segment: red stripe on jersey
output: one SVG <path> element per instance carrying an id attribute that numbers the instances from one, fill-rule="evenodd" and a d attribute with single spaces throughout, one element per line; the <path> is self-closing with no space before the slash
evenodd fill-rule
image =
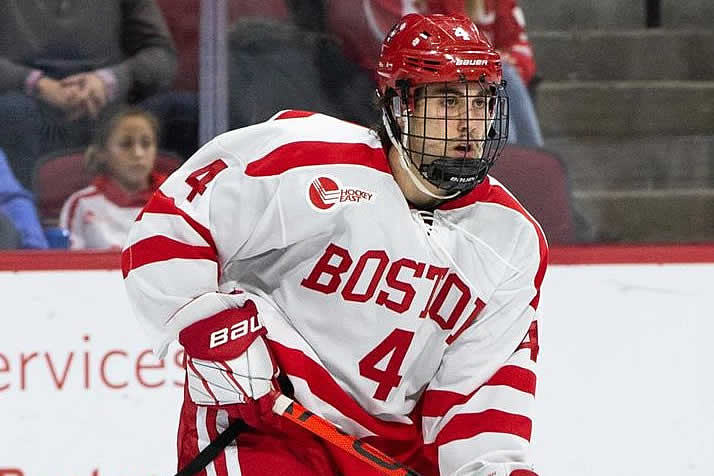
<path id="1" fill-rule="evenodd" d="M 274 354 L 278 363 L 278 367 L 290 376 L 294 376 L 305 380 L 313 394 L 330 405 L 338 409 L 344 415 L 360 424 L 380 437 L 393 440 L 409 440 L 414 441 L 420 439 L 420 425 L 398 423 L 381 421 L 369 414 L 340 387 L 326 370 L 306 356 L 300 351 L 286 347 L 270 339 L 270 347 Z"/>
<path id="2" fill-rule="evenodd" d="M 424 393 L 422 415 L 425 417 L 440 417 L 445 415 L 449 410 L 455 406 L 464 404 L 469 401 L 477 391 L 484 386 L 507 386 L 523 392 L 535 395 L 536 376 L 532 371 L 521 367 L 510 365 L 506 365 L 498 370 L 490 379 L 479 388 L 468 394 L 462 394 L 455 392 L 443 390 L 428 390 Z"/>
<path id="3" fill-rule="evenodd" d="M 294 168 L 309 166 L 335 164 L 345 164 L 366 166 L 385 173 L 392 173 L 382 148 L 374 148 L 362 143 L 335 143 L 314 141 L 290 142 L 275 149 L 265 156 L 248 164 L 246 170 L 246 175 L 257 177 L 278 175 Z"/>
<path id="4" fill-rule="evenodd" d="M 537 309 L 540 297 L 540 290 L 547 266 L 548 258 L 548 245 L 546 239 L 540 226 L 537 222 L 514 197 L 507 192 L 504 188 L 499 185 L 492 185 L 486 198 L 487 202 L 499 204 L 516 211 L 523 215 L 533 226 L 537 234 L 539 242 L 540 260 L 540 264 L 534 280 L 534 285 L 536 290 L 536 294 L 530 304 L 533 309 Z"/>
<path id="5" fill-rule="evenodd" d="M 309 111 L 301 110 L 288 110 L 283 112 L 278 116 L 273 119 L 276 120 L 308 117 L 317 113 Z"/>
<path id="6" fill-rule="evenodd" d="M 503 188 L 499 185 L 491 185 L 488 176 L 486 180 L 465 196 L 448 201 L 441 205 L 438 209 L 450 210 L 467 206 L 475 203 L 479 201 L 498 204 L 516 211 L 525 217 L 533 226 L 536 231 L 539 240 L 540 260 L 540 264 L 534 280 L 534 284 L 536 289 L 536 294 L 530 304 L 533 309 L 537 309 L 540 296 L 540 289 L 546 270 L 548 258 L 548 247 L 547 242 L 540 226 L 518 201 Z"/>
<path id="7" fill-rule="evenodd" d="M 529 470 L 525 470 L 519 469 L 520 470 L 515 470 L 511 472 L 509 476 L 539 476 L 534 472 Z"/>
<path id="8" fill-rule="evenodd" d="M 173 215 L 179 216 L 205 240 L 209 245 L 212 254 L 209 255 L 202 247 L 194 246 L 194 251 L 189 253 L 190 256 L 172 256 L 177 258 L 199 259 L 204 258 L 217 262 L 217 248 L 211 234 L 210 230 L 202 225 L 185 212 L 176 206 L 174 198 L 169 197 L 160 190 L 156 190 L 151 199 L 137 217 L 135 221 L 140 221 L 145 213 L 151 213 Z M 129 267 L 125 267 L 133 265 L 134 259 L 127 253 L 133 246 L 122 253 L 122 271 L 125 278 L 131 270 L 139 266 Z M 175 249 L 179 251 L 191 246 L 180 243 L 181 247 Z M 195 250 L 204 250 L 199 253 Z M 172 257 L 168 256 L 163 259 L 168 259 Z M 159 261 L 155 258 L 152 262 Z"/>
<path id="9" fill-rule="evenodd" d="M 452 407 L 466 403 L 473 395 L 475 391 L 466 395 L 455 392 L 443 390 L 426 390 L 423 396 L 423 401 L 422 416 L 427 417 L 440 417 L 445 415 Z"/>
<path id="10" fill-rule="evenodd" d="M 536 382 L 536 374 L 530 370 L 525 368 L 512 365 L 506 365 L 498 370 L 484 385 L 493 386 L 501 385 L 502 386 L 508 386 L 521 391 L 535 396 Z"/>
<path id="11" fill-rule="evenodd" d="M 136 221 L 140 221 L 143 217 L 144 213 L 154 213 L 161 214 L 176 215 L 181 217 L 209 244 L 212 249 L 217 250 L 215 243 L 209 230 L 185 212 L 176 206 L 174 198 L 166 196 L 162 191 L 158 190 L 136 218 Z"/>
<path id="12" fill-rule="evenodd" d="M 488 175 L 483 182 L 477 186 L 467 194 L 442 203 L 436 208 L 443 210 L 451 210 L 468 206 L 473 204 L 479 201 L 483 201 L 489 194 L 491 187 Z"/>
<path id="13" fill-rule="evenodd" d="M 214 249 L 208 246 L 194 246 L 179 242 L 164 236 L 155 236 L 140 241 L 123 251 L 121 256 L 123 277 L 126 278 L 131 271 L 145 265 L 176 258 L 181 259 L 205 259 L 218 263 L 218 258 Z"/>
<path id="14" fill-rule="evenodd" d="M 530 441 L 532 426 L 530 418 L 520 415 L 505 412 L 498 410 L 490 409 L 483 412 L 462 414 L 455 415 L 440 431 L 434 443 L 426 446 L 433 445 L 437 447 L 453 441 L 471 438 L 483 433 L 502 433 L 515 435 Z"/>

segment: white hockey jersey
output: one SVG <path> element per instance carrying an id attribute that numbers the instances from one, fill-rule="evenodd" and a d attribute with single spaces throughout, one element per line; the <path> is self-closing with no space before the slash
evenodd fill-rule
<path id="1" fill-rule="evenodd" d="M 547 245 L 539 225 L 500 184 L 490 177 L 469 194 L 445 203 L 431 213 L 411 208 L 393 178 L 378 137 L 368 129 L 319 114 L 286 110 L 267 122 L 222 134 L 204 146 L 162 185 L 133 226 L 121 261 L 129 297 L 159 356 L 184 327 L 232 306 L 228 293 L 236 287 L 261 296 L 276 310 L 264 324 L 280 367 L 294 386 L 296 399 L 306 407 L 403 461 L 418 449 L 441 474 L 453 474 L 478 462 L 527 462 L 534 399 L 537 344 L 536 311 L 547 260 Z"/>
<path id="2" fill-rule="evenodd" d="M 134 194 L 129 194 L 118 184 L 108 177 L 100 176 L 95 179 L 92 184 L 72 194 L 63 205 L 60 215 L 59 226 L 69 231 L 71 249 L 122 249 L 130 229 L 135 219 L 152 194 L 165 179 L 165 175 L 152 172 L 150 189 Z"/>

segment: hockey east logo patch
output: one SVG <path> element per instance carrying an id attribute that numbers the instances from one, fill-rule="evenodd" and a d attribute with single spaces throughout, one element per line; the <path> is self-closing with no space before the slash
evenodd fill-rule
<path id="1" fill-rule="evenodd" d="M 333 178 L 325 176 L 314 177 L 309 186 L 307 192 L 307 199 L 309 204 L 319 211 L 326 211 L 339 204 L 354 204 L 370 202 L 374 199 L 374 193 L 353 187 L 343 186 Z"/>

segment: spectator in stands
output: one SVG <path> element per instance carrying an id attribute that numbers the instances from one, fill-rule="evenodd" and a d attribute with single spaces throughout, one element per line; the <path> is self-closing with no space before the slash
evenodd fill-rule
<path id="1" fill-rule="evenodd" d="M 5 154 L 1 149 L 0 152 L 0 248 L 4 249 L 13 248 L 38 249 L 46 249 L 48 245 L 38 218 L 37 212 L 30 193 L 19 184 L 8 164 Z"/>
<path id="2" fill-rule="evenodd" d="M 509 142 L 527 146 L 542 147 L 543 140 L 534 106 L 528 91 L 528 86 L 534 79 L 536 69 L 532 49 L 525 30 L 525 20 L 522 10 L 517 4 L 516 0 L 466 0 L 467 12 L 485 35 L 489 38 L 501 55 L 503 62 L 503 77 L 507 81 L 511 108 L 511 126 L 509 132 Z"/>
<path id="3" fill-rule="evenodd" d="M 368 0 L 356 2 L 352 0 L 331 0 L 325 3 L 328 30 L 343 40 L 346 55 L 366 70 L 373 71 L 381 42 L 391 27 L 402 15 L 415 12 L 422 13 L 468 14 L 500 52 L 504 61 L 504 78 L 508 83 L 511 127 L 509 131 L 509 142 L 530 146 L 543 146 L 543 141 L 534 107 L 526 86 L 534 78 L 535 64 L 529 42 L 525 32 L 525 23 L 523 13 L 514 0 Z"/>
<path id="4" fill-rule="evenodd" d="M 159 125 L 154 116 L 146 111 L 135 107 L 125 106 L 110 116 L 98 127 L 97 132 L 85 155 L 86 170 L 96 178 L 91 185 L 71 195 L 65 203 L 60 214 L 60 226 L 70 231 L 70 249 L 121 249 L 131 225 L 152 194 L 166 177 L 153 169 L 156 163 Z"/>
<path id="5" fill-rule="evenodd" d="M 201 0 L 156 0 L 165 18 L 178 50 L 178 72 L 171 92 L 155 96 L 141 103 L 142 107 L 151 111 L 160 119 L 162 142 L 159 148 L 171 151 L 184 158 L 189 157 L 198 149 L 199 106 L 197 93 L 199 80 L 199 31 Z M 258 18 L 264 21 L 289 21 L 289 10 L 286 2 L 299 4 L 313 0 L 227 0 L 228 25 L 237 19 Z M 257 96 L 256 91 L 241 91 L 237 88 L 232 88 L 240 98 L 249 98 L 253 95 Z M 271 107 L 272 103 L 266 103 L 261 109 L 270 111 L 266 116 L 252 122 L 259 122 L 271 116 L 276 110 Z M 261 78 L 265 79 L 263 72 L 271 69 L 264 67 L 261 71 Z M 231 126 L 238 127 L 248 124 L 240 122 Z M 280 74 L 282 70 L 272 71 L 271 75 Z M 272 25 L 266 24 L 266 30 L 270 29 Z M 291 93 L 292 89 L 282 95 L 284 96 Z M 271 34 L 264 31 L 263 35 Z M 272 90 L 274 95 L 279 93 Z M 252 74 L 252 70 L 245 73 Z"/>
<path id="6" fill-rule="evenodd" d="M 139 101 L 168 87 L 174 78 L 176 66 L 176 52 L 162 15 L 154 0 L 94 0 L 90 2 L 71 0 L 45 0 L 41 2 L 27 1 L 4 2 L 0 22 L 0 115 L 3 119 L 3 127 L 0 131 L 0 146 L 6 150 L 12 167 L 21 183 L 28 186 L 35 161 L 44 154 L 53 150 L 87 145 L 96 117 L 110 104 Z"/>

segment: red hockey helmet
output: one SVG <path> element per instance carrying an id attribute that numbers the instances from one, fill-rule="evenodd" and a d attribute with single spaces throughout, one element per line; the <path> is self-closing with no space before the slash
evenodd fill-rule
<path id="1" fill-rule="evenodd" d="M 400 155 L 402 164 L 420 189 L 437 198 L 449 198 L 469 191 L 482 181 L 499 155 L 508 136 L 508 98 L 505 92 L 500 56 L 468 17 L 458 16 L 409 14 L 393 27 L 383 43 L 376 71 L 378 93 L 383 114 L 384 131 Z M 434 195 L 425 188 L 411 171 L 410 162 L 425 180 L 448 194 L 444 197 Z M 477 102 L 483 104 L 469 115 L 470 105 Z"/>
<path id="2" fill-rule="evenodd" d="M 412 86 L 431 83 L 469 80 L 476 81 L 484 79 L 488 82 L 497 83 L 501 81 L 502 73 L 500 56 L 467 16 L 458 16 L 409 14 L 393 27 L 383 43 L 376 71 L 379 92 L 383 95 L 390 89 L 398 89 L 397 82 L 406 81 Z"/>

